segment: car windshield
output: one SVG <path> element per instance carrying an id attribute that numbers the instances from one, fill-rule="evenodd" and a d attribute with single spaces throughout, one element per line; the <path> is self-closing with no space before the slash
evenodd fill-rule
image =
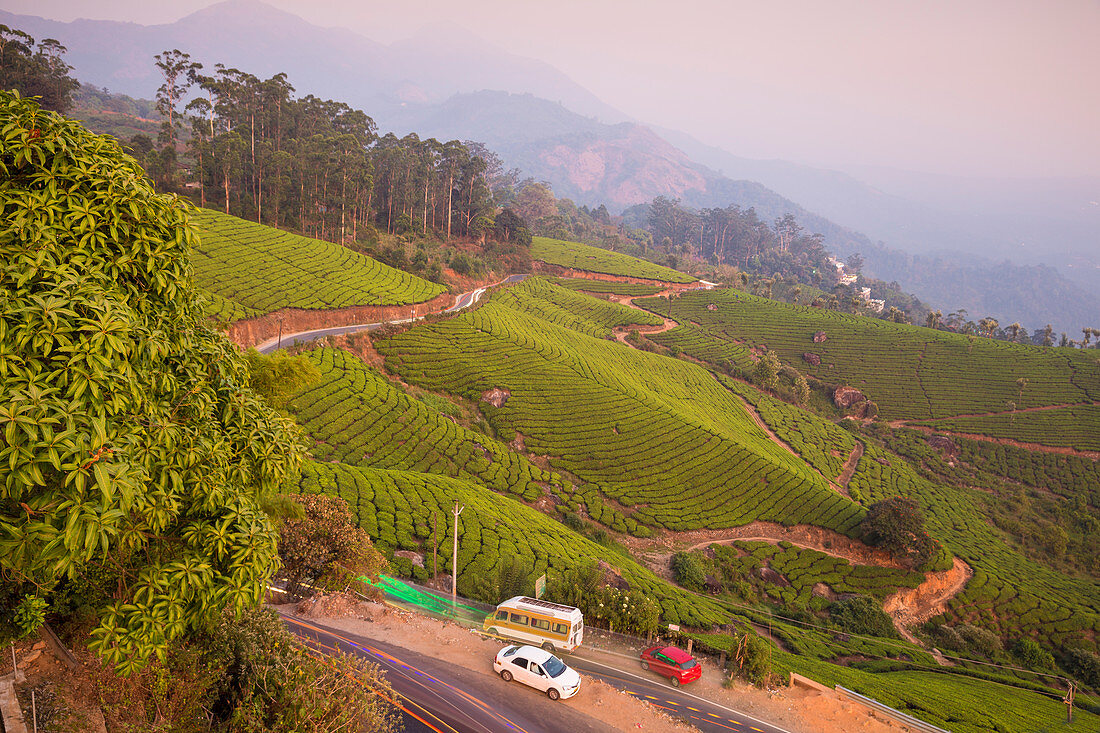
<path id="1" fill-rule="evenodd" d="M 691 669 L 695 667 L 697 663 L 695 659 L 691 659 L 684 662 L 679 665 L 679 669 L 687 670 Z"/>
<path id="2" fill-rule="evenodd" d="M 541 665 L 548 675 L 555 678 L 559 676 L 566 669 L 566 665 L 557 657 L 551 656 Z"/>

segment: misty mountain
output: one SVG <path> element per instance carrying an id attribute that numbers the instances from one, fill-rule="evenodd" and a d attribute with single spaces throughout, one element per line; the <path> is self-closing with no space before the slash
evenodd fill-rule
<path id="1" fill-rule="evenodd" d="M 422 103 L 440 102 L 456 93 L 487 88 L 530 93 L 567 104 L 570 108 L 614 122 L 626 118 L 547 63 L 506 53 L 485 40 L 455 28 L 426 27 L 408 39 L 387 46 L 344 28 L 322 28 L 258 0 L 226 0 L 191 14 L 171 24 L 144 26 L 132 23 L 80 19 L 69 23 L 0 11 L 0 23 L 21 29 L 38 38 L 55 38 L 68 48 L 66 58 L 82 81 L 135 97 L 151 98 L 162 81 L 152 56 L 166 50 L 181 49 L 203 64 L 209 74 L 217 62 L 266 78 L 284 71 L 300 93 L 340 100 L 378 116 L 407 102 Z"/>
<path id="2" fill-rule="evenodd" d="M 1100 291 L 1100 177 L 1082 178 L 1022 179 L 972 178 L 911 172 L 874 167 L 853 167 L 850 173 L 807 166 L 780 160 L 759 160 L 740 157 L 701 142 L 683 132 L 661 129 L 660 134 L 696 160 L 722 172 L 725 176 L 755 180 L 831 220 L 906 251 L 951 261 L 968 252 L 972 258 L 1008 260 L 1018 265 L 1049 264 L 1080 285 Z"/>

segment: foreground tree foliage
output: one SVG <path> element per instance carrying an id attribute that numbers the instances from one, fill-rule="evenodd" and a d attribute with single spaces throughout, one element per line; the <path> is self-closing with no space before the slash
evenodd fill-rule
<path id="1" fill-rule="evenodd" d="M 202 626 L 222 609 L 241 611 L 263 600 L 266 582 L 277 566 L 277 532 L 261 506 L 298 467 L 302 453 L 295 427 L 250 392 L 248 368 L 233 346 L 209 325 L 192 292 L 188 257 L 193 235 L 187 221 L 187 206 L 174 197 L 156 195 L 137 165 L 112 138 L 95 135 L 26 99 L 0 92 L 0 298 L 0 586 L 1 618 L 11 618 L 14 605 L 23 610 L 22 632 L 40 625 L 50 591 L 92 562 L 110 573 L 111 599 L 101 608 L 91 647 L 123 673 L 138 669 L 153 657 L 164 658 L 169 641 Z"/>
<path id="2" fill-rule="evenodd" d="M 368 535 L 361 527 L 344 499 L 321 494 L 303 495 L 292 495 L 285 497 L 302 509 L 302 517 L 285 519 L 280 530 L 279 550 L 282 567 L 280 575 L 287 581 L 286 591 L 293 596 L 308 594 L 314 590 L 343 590 L 363 575 L 377 581 L 378 574 L 388 566 L 385 558 L 374 548 Z"/>
<path id="3" fill-rule="evenodd" d="M 173 644 L 166 662 L 155 662 L 126 679 L 103 667 L 91 673 L 96 695 L 102 703 L 112 730 L 242 733 L 309 731 L 315 733 L 387 733 L 398 729 L 398 718 L 390 701 L 394 695 L 379 667 L 349 655 L 338 654 L 321 658 L 312 655 L 299 645 L 275 612 L 268 609 L 252 609 L 236 617 L 227 613 L 185 645 Z"/>

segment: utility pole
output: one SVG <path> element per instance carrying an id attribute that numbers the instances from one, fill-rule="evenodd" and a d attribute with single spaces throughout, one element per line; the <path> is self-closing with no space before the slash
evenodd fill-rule
<path id="1" fill-rule="evenodd" d="M 276 351 L 281 348 L 281 344 L 283 325 L 283 319 L 281 316 L 279 319 L 279 329 L 277 347 Z"/>
<path id="2" fill-rule="evenodd" d="M 456 596 L 457 592 L 457 569 L 458 529 L 458 518 L 466 506 L 458 504 L 457 500 L 452 511 L 454 518 L 454 530 L 452 562 L 452 608 L 456 610 L 457 606 Z"/>
<path id="3" fill-rule="evenodd" d="M 1073 723 L 1073 708 L 1075 689 L 1075 682 L 1070 681 L 1067 693 L 1064 702 L 1067 706 L 1067 723 Z"/>

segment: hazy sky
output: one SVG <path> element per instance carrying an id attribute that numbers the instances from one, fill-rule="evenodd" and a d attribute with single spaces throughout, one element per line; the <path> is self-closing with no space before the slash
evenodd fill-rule
<path id="1" fill-rule="evenodd" d="M 1031 176 L 1100 174 L 1100 0 L 664 0 L 294 0 L 268 1 L 321 26 L 345 26 L 383 43 L 401 39 L 425 24 L 455 23 L 509 51 L 548 61 L 611 105 L 642 121 L 686 131 L 702 140 L 746 157 L 779 158 L 835 167 L 878 165 L 945 173 Z M 164 24 L 212 3 L 208 0 L 0 0 L 2 9 L 65 20 L 81 17 Z"/>

